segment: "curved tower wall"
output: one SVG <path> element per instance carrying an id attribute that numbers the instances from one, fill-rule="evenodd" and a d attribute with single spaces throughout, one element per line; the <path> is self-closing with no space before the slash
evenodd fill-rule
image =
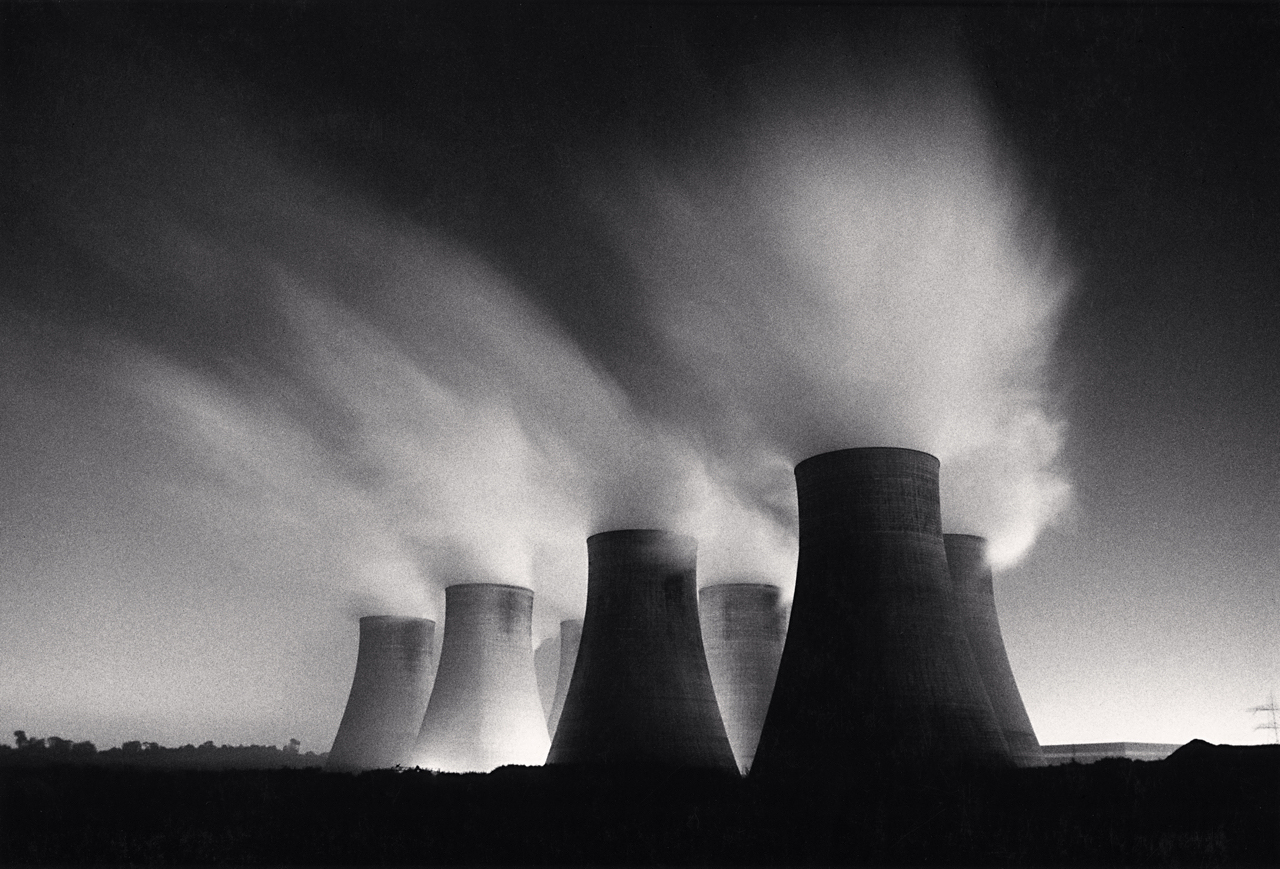
<path id="1" fill-rule="evenodd" d="M 797 578 L 785 647 L 752 774 L 874 780 L 904 774 L 926 774 L 961 765 L 1009 765 L 1009 753 L 968 644 L 949 574 L 941 530 L 938 459 L 928 454 L 906 449 L 872 448 L 835 451 L 811 457 L 796 466 L 800 532 Z"/>
<path id="2" fill-rule="evenodd" d="M 537 689 L 532 646 L 532 618 L 533 592 L 525 587 L 479 583 L 447 586 L 444 635 L 434 689 L 421 724 L 413 760 L 416 766 L 448 772 L 487 772 L 505 764 L 542 765 L 550 743 Z"/>
<path id="3" fill-rule="evenodd" d="M 569 619 L 561 622 L 561 630 L 559 646 L 559 667 L 555 693 L 548 719 L 548 729 L 553 740 L 557 729 L 573 674 L 582 636 L 583 621 L 578 619 Z"/>
<path id="4" fill-rule="evenodd" d="M 544 717 L 549 718 L 555 693 L 558 676 L 560 638 L 558 633 L 536 644 L 534 650 L 535 674 L 537 681 L 541 706 L 544 712 Z"/>
<path id="5" fill-rule="evenodd" d="M 949 567 L 969 641 L 989 698 L 1015 763 L 1021 767 L 1044 766 L 1045 758 L 1025 708 L 1005 649 L 994 598 L 992 569 L 986 555 L 987 540 L 977 535 L 946 534 L 944 540 Z"/>
<path id="6" fill-rule="evenodd" d="M 326 764 L 327 769 L 352 771 L 392 767 L 409 761 L 431 690 L 435 622 L 421 618 L 382 616 L 368 616 L 359 620 L 359 642 L 356 669 L 345 710 Z"/>
<path id="7" fill-rule="evenodd" d="M 728 583 L 704 587 L 700 592 L 700 615 L 707 660 L 721 715 L 739 768 L 744 772 L 750 769 L 770 701 L 786 635 L 786 613 L 780 605 L 781 590 L 775 585 L 760 583 Z"/>
<path id="8" fill-rule="evenodd" d="M 579 652 L 547 763 L 552 764 L 658 765 L 733 770 L 737 768 L 715 698 L 701 637 L 696 584 L 696 541 L 691 537 L 653 530 L 617 530 L 588 537 L 588 594 Z"/>

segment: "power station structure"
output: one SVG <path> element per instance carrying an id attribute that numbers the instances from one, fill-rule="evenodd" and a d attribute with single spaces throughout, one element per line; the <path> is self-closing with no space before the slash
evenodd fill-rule
<path id="1" fill-rule="evenodd" d="M 555 692 L 548 718 L 548 730 L 553 740 L 557 729 L 573 674 L 582 636 L 583 621 L 579 619 L 562 620 L 559 642 L 559 664 Z"/>
<path id="2" fill-rule="evenodd" d="M 703 641 L 712 682 L 727 734 L 740 770 L 746 773 L 751 767 L 772 694 L 786 636 L 786 613 L 780 604 L 781 590 L 775 585 L 757 582 L 736 582 L 706 586 L 699 593 Z"/>
<path id="3" fill-rule="evenodd" d="M 539 690 L 540 703 L 550 731 L 550 717 L 559 676 L 561 639 L 558 630 L 554 635 L 534 644 L 534 653 L 535 673 Z"/>
<path id="4" fill-rule="evenodd" d="M 1021 767 L 1044 766 L 1046 761 L 1021 697 L 1006 651 L 995 605 L 992 568 L 987 557 L 987 540 L 980 536 L 961 534 L 944 534 L 944 541 L 947 559 L 968 639 L 989 698 L 1014 762 Z"/>
<path id="5" fill-rule="evenodd" d="M 941 528 L 938 458 L 924 452 L 897 448 L 862 448 L 823 453 L 800 462 L 795 468 L 799 511 L 799 558 L 789 628 L 772 698 L 754 760 L 752 776 L 874 782 L 887 777 L 932 773 L 972 766 L 1008 766 L 1012 761 L 969 644 L 949 573 Z"/>
<path id="6" fill-rule="evenodd" d="M 532 620 L 533 592 L 528 588 L 499 584 L 477 583 L 447 586 L 444 634 L 434 689 L 422 720 L 412 763 L 420 767 L 449 772 L 486 772 L 507 764 L 540 765 L 545 761 L 550 742 L 537 688 L 532 649 Z"/>
<path id="7" fill-rule="evenodd" d="M 584 765 L 649 765 L 738 770 L 711 684 L 700 628 L 696 582 L 696 541 L 691 537 L 658 530 L 615 530 L 588 537 L 588 594 L 579 650 L 547 764 Z"/>
<path id="8" fill-rule="evenodd" d="M 422 618 L 387 616 L 369 616 L 359 619 L 359 642 L 355 672 L 344 713 L 325 766 L 331 770 L 352 771 L 392 767 L 408 763 L 412 753 L 431 690 L 435 622 Z"/>

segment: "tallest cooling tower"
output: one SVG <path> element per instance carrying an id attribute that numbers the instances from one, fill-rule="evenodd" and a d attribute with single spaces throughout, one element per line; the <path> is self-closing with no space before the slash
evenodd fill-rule
<path id="1" fill-rule="evenodd" d="M 1005 766 L 1009 754 L 969 646 L 951 584 L 941 530 L 938 459 L 928 454 L 907 449 L 869 448 L 819 454 L 796 466 L 799 514 L 799 559 L 790 625 L 772 699 L 754 762 L 753 775 L 887 781 L 904 774 L 926 774 L 960 766 Z"/>
<path id="2" fill-rule="evenodd" d="M 992 569 L 986 555 L 987 541 L 984 537 L 962 534 L 945 534 L 944 538 L 947 558 L 959 605 L 965 622 L 968 638 L 996 716 L 1016 764 L 1024 767 L 1045 765 L 1044 756 L 1025 708 L 1006 652 L 995 604 Z"/>

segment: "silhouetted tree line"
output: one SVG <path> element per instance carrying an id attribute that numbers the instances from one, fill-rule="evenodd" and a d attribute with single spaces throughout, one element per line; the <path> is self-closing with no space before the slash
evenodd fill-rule
<path id="1" fill-rule="evenodd" d="M 246 864 L 585 865 L 1109 865 L 1280 866 L 1280 746 L 1234 747 L 1191 743 L 1165 761 L 1104 760 L 1097 763 L 925 779 L 866 782 L 758 781 L 717 773 L 647 767 L 630 770 L 506 767 L 487 775 L 436 774 L 418 770 L 347 774 L 308 769 L 210 771 L 76 765 L 0 769 L 0 865 L 44 863 Z"/>
<path id="2" fill-rule="evenodd" d="M 119 746 L 99 751 L 91 741 L 74 742 L 57 736 L 33 738 L 20 729 L 14 732 L 16 747 L 0 744 L 0 767 L 27 767 L 54 764 L 74 764 L 104 766 L 135 766 L 160 768 L 211 769 L 262 769 L 322 767 L 328 753 L 301 752 L 300 740 L 292 739 L 283 747 L 256 745 L 216 745 L 211 740 L 198 746 L 187 744 L 173 749 L 154 742 L 128 741 Z"/>

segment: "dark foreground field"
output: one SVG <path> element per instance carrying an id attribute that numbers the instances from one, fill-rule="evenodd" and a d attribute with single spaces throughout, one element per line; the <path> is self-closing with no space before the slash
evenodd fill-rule
<path id="1" fill-rule="evenodd" d="M 1107 761 L 925 783 L 883 782 L 872 788 L 761 784 L 713 775 L 649 770 L 623 775 L 545 768 L 506 768 L 489 775 L 435 775 L 419 771 L 334 774 L 312 769 L 244 770 L 163 770 L 66 765 L 0 768 L 0 864 L 406 864 L 655 864 L 1166 865 L 1280 865 L 1280 747 L 1240 748 L 1193 743 L 1163 762 Z"/>

